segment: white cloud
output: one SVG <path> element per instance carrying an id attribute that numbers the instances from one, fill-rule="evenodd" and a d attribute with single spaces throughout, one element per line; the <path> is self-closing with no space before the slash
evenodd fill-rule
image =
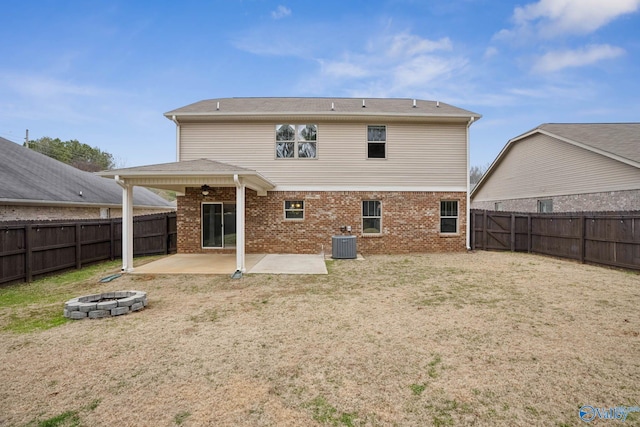
<path id="1" fill-rule="evenodd" d="M 35 98 L 46 99 L 67 96 L 95 97 L 100 96 L 107 95 L 114 92 L 90 85 L 81 85 L 48 77 L 36 75 L 24 75 L 14 74 L 8 75 L 0 76 L 0 81 L 5 80 L 9 88 L 13 91 L 25 96 Z"/>
<path id="2" fill-rule="evenodd" d="M 614 20 L 624 15 L 636 12 L 640 7 L 640 0 L 539 0 L 538 2 L 515 8 L 512 18 L 516 27 L 512 29 L 503 29 L 496 34 L 495 38 L 500 39 L 517 37 L 522 38 L 533 34 L 543 38 L 549 38 L 566 34 L 588 34 L 604 26 Z"/>
<path id="3" fill-rule="evenodd" d="M 291 15 L 292 13 L 291 9 L 290 9 L 286 7 L 287 6 L 279 5 L 276 10 L 271 12 L 271 17 L 274 19 L 281 19 Z"/>
<path id="4" fill-rule="evenodd" d="M 441 83 L 466 66 L 467 60 L 452 53 L 453 45 L 450 39 L 445 37 L 438 40 L 431 40 L 406 32 L 401 32 L 369 40 L 363 51 L 347 52 L 338 59 L 320 59 L 321 68 L 317 80 L 322 81 L 324 86 L 348 86 L 354 94 L 373 96 L 404 96 L 415 95 L 417 91 L 423 92 L 426 86 L 437 80 Z"/>
<path id="5" fill-rule="evenodd" d="M 493 57 L 499 54 L 499 50 L 496 48 L 492 46 L 489 46 L 485 51 L 483 57 L 484 59 L 488 59 Z"/>
<path id="6" fill-rule="evenodd" d="M 602 60 L 615 58 L 624 54 L 625 50 L 618 47 L 605 44 L 600 45 L 591 45 L 584 48 L 573 50 L 555 51 L 549 52 L 539 58 L 532 69 L 537 72 L 552 72 L 561 70 L 570 67 L 579 67 L 592 64 Z"/>
<path id="7" fill-rule="evenodd" d="M 360 78 L 368 76 L 369 72 L 360 66 L 347 60 L 343 61 L 329 61 L 327 62 L 320 60 L 322 68 L 322 73 L 338 78 Z"/>
<path id="8" fill-rule="evenodd" d="M 392 57 L 405 56 L 411 56 L 425 53 L 429 53 L 440 50 L 450 51 L 452 48 L 452 43 L 448 37 L 435 41 L 419 38 L 421 37 L 405 33 L 401 33 L 391 37 L 387 54 Z"/>

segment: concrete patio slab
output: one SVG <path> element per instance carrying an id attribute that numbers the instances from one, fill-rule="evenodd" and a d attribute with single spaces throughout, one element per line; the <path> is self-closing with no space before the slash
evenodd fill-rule
<path id="1" fill-rule="evenodd" d="M 247 268 L 248 273 L 292 274 L 328 274 L 323 255 L 286 254 L 267 254 L 258 262 L 251 269 Z"/>
<path id="2" fill-rule="evenodd" d="M 176 254 L 136 267 L 131 274 L 232 274 L 236 269 L 236 254 Z M 258 263 L 265 255 L 263 254 L 245 254 L 245 267 L 248 270 Z"/>
<path id="3" fill-rule="evenodd" d="M 175 254 L 135 267 L 131 274 L 221 274 L 230 275 L 236 271 L 236 254 Z M 284 274 L 328 274 L 323 255 L 275 254 L 245 254 L 245 266 L 247 273 Z"/>

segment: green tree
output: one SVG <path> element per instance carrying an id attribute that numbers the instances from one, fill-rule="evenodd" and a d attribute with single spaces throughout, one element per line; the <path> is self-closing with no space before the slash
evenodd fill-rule
<path id="1" fill-rule="evenodd" d="M 43 137 L 38 139 L 29 141 L 27 147 L 64 163 L 68 164 L 81 170 L 92 172 L 111 169 L 115 168 L 115 162 L 112 154 L 101 150 L 97 147 L 92 147 L 76 140 L 62 141 L 58 138 Z"/>

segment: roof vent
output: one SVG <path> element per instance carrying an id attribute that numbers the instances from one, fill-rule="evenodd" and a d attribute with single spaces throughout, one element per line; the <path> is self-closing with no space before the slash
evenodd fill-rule
<path id="1" fill-rule="evenodd" d="M 440 108 L 438 107 L 440 107 L 439 101 L 436 101 L 436 107 Z"/>
<path id="2" fill-rule="evenodd" d="M 334 111 L 334 104 L 332 101 L 331 106 L 331 111 Z"/>
<path id="3" fill-rule="evenodd" d="M 217 103 L 216 110 L 219 110 L 220 108 L 220 102 L 218 101 Z"/>
<path id="4" fill-rule="evenodd" d="M 416 99 L 413 99 L 413 108 L 416 108 L 417 107 L 417 103 Z"/>
<path id="5" fill-rule="evenodd" d="M 366 108 L 365 101 L 363 98 L 362 103 L 362 108 Z"/>

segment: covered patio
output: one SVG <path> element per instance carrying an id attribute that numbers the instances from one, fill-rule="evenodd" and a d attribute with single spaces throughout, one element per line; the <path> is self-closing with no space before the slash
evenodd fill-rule
<path id="1" fill-rule="evenodd" d="M 236 259 L 234 254 L 175 254 L 143 265 L 135 268 L 132 274 L 230 274 L 234 272 Z M 315 255 L 293 254 L 245 254 L 245 271 L 250 274 L 328 274 L 325 263 L 324 255 L 320 254 Z"/>
<path id="2" fill-rule="evenodd" d="M 245 249 L 245 210 L 246 188 L 253 190 L 260 196 L 267 196 L 267 191 L 274 188 L 275 184 L 253 170 L 206 159 L 194 160 L 111 170 L 99 173 L 102 177 L 114 179 L 123 189 L 122 208 L 123 217 L 122 234 L 122 272 L 133 272 L 133 186 L 140 186 L 175 191 L 180 195 L 185 195 L 187 188 L 202 188 L 203 194 L 211 188 L 222 187 L 235 187 L 235 234 L 234 238 L 235 250 L 235 268 L 234 277 L 238 277 L 247 271 Z"/>

